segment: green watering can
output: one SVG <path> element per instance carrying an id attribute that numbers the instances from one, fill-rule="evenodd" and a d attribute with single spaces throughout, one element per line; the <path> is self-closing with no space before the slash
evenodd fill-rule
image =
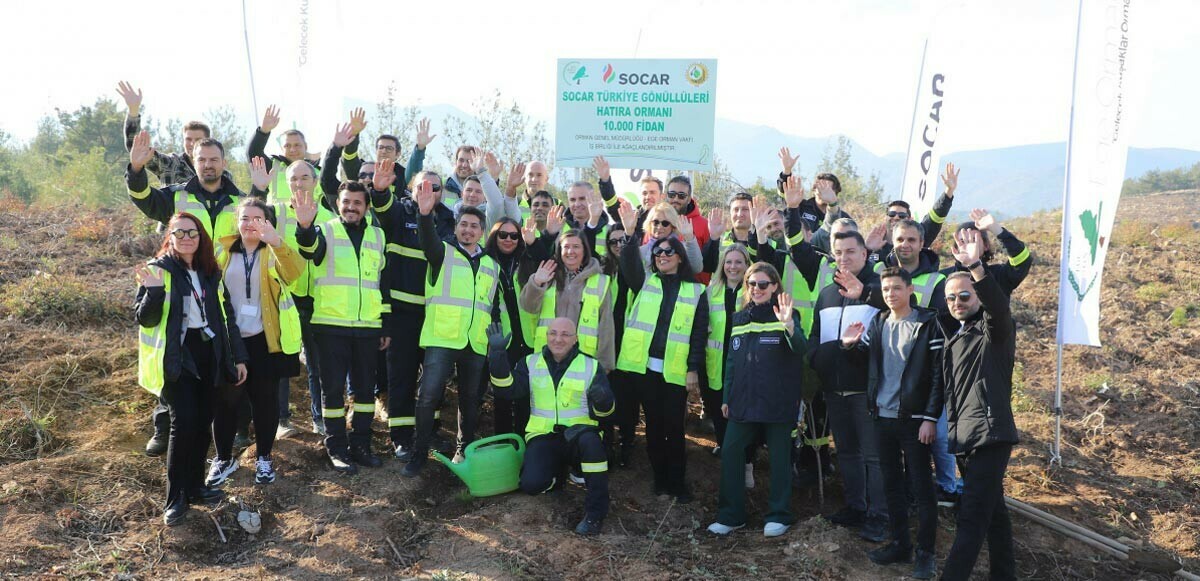
<path id="1" fill-rule="evenodd" d="M 524 439 L 515 433 L 496 435 L 473 442 L 465 448 L 463 462 L 456 464 L 442 454 L 435 451 L 434 456 L 445 465 L 467 485 L 469 493 L 475 497 L 486 497 L 510 492 L 519 488 L 519 478 L 525 447 Z"/>

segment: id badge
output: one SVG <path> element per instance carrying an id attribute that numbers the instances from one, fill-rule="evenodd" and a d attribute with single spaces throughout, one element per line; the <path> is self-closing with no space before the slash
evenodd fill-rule
<path id="1" fill-rule="evenodd" d="M 216 334 L 212 329 L 208 327 L 203 327 L 202 331 L 205 341 L 209 341 L 215 338 Z"/>
<path id="2" fill-rule="evenodd" d="M 239 313 L 240 315 L 253 318 L 257 318 L 259 315 L 259 307 L 255 305 L 247 304 L 243 304 L 240 308 Z"/>

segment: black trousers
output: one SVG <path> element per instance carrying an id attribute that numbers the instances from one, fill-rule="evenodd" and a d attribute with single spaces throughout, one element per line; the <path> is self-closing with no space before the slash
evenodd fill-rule
<path id="1" fill-rule="evenodd" d="M 170 419 L 169 438 L 166 460 L 167 478 L 167 495 L 165 507 L 179 499 L 186 499 L 188 492 L 204 486 L 205 474 L 205 464 L 211 432 L 215 394 L 214 377 L 217 373 L 211 344 L 204 340 L 200 330 L 189 330 L 186 334 L 183 346 L 191 355 L 201 376 L 196 378 L 185 372 L 175 381 L 166 381 L 160 396 L 166 404 Z"/>
<path id="2" fill-rule="evenodd" d="M 609 375 L 610 385 L 614 394 L 617 408 L 614 421 L 617 439 L 622 447 L 633 447 L 636 435 L 635 431 L 640 420 L 641 410 L 641 398 L 638 392 L 638 386 L 637 375 L 622 371 L 613 370 Z"/>
<path id="3" fill-rule="evenodd" d="M 415 413 L 419 374 L 425 351 L 419 347 L 419 338 L 424 321 L 425 315 L 423 310 L 397 309 L 392 316 L 396 329 L 386 353 L 389 437 L 393 446 L 401 446 L 408 447 L 412 446 L 416 422 Z"/>
<path id="4" fill-rule="evenodd" d="M 421 456 L 429 450 L 435 429 L 435 415 L 443 400 L 447 382 L 453 371 L 457 370 L 458 386 L 458 431 L 457 446 L 459 451 L 476 439 L 479 414 L 479 387 L 486 360 L 468 346 L 462 349 L 431 347 L 426 350 L 417 398 L 416 417 L 416 435 L 413 452 Z"/>
<path id="5" fill-rule="evenodd" d="M 957 533 L 943 568 L 942 580 L 967 580 L 970 576 L 985 538 L 988 544 L 990 563 L 990 578 L 994 580 L 1016 579 L 1015 559 L 1010 516 L 1004 501 L 1003 482 L 1012 447 L 1008 444 L 993 444 L 974 449 L 970 453 L 958 457 L 958 464 L 964 480 L 957 521 Z"/>
<path id="6" fill-rule="evenodd" d="M 537 494 L 549 491 L 562 480 L 568 467 L 579 462 L 586 485 L 585 509 L 588 519 L 601 520 L 607 515 L 610 501 L 606 454 L 603 442 L 598 430 L 586 430 L 572 441 L 567 440 L 563 432 L 535 436 L 527 444 L 520 476 L 520 489 L 529 494 Z"/>
<path id="7" fill-rule="evenodd" d="M 500 394 L 502 390 L 512 388 L 502 388 L 493 393 L 493 404 L 494 434 L 514 433 L 524 437 L 530 416 L 530 400 L 528 396 L 519 398 L 505 397 Z M 523 345 L 519 345 L 514 342 L 507 351 L 507 357 L 510 368 L 515 368 L 520 361 L 533 352 Z M 489 382 L 488 375 L 485 370 L 481 375 L 482 384 L 481 395 Z"/>
<path id="8" fill-rule="evenodd" d="M 702 373 L 700 392 L 704 411 L 706 417 L 712 420 L 716 437 L 717 446 L 722 446 L 725 440 L 725 434 L 728 421 L 724 416 L 721 409 L 723 401 L 723 391 L 710 389 L 707 381 Z"/>
<path id="9" fill-rule="evenodd" d="M 322 394 L 322 410 L 326 432 L 325 444 L 330 454 L 347 454 L 351 445 L 369 450 L 375 402 L 373 394 L 379 343 L 379 337 L 354 337 L 318 332 L 316 336 L 319 353 Z M 354 400 L 353 430 L 348 439 L 345 419 L 346 409 L 345 397 L 348 377 Z"/>
<path id="10" fill-rule="evenodd" d="M 247 364 L 248 377 L 241 387 L 222 382 L 218 389 L 218 398 L 213 425 L 217 456 L 220 460 L 230 460 L 232 456 L 233 442 L 238 427 L 241 408 L 249 402 L 255 427 L 257 456 L 270 458 L 275 438 L 275 434 L 279 419 L 278 389 L 279 379 L 275 370 L 264 332 L 243 339 L 250 358 Z"/>
<path id="11" fill-rule="evenodd" d="M 637 380 L 646 419 L 646 444 L 649 460 L 653 469 L 656 488 L 664 487 L 672 494 L 681 493 L 685 488 L 686 461 L 684 432 L 687 409 L 687 392 L 684 386 L 667 383 L 661 373 L 648 370 L 644 375 L 632 374 Z"/>
<path id="12" fill-rule="evenodd" d="M 916 499 L 918 511 L 917 548 L 932 553 L 935 549 L 937 518 L 937 504 L 930 463 L 930 447 L 918 440 L 919 429 L 924 419 L 910 419 L 875 418 L 875 424 L 878 449 L 890 524 L 892 531 L 892 539 L 907 547 L 912 546 L 908 523 L 908 502 L 905 483 Z"/>

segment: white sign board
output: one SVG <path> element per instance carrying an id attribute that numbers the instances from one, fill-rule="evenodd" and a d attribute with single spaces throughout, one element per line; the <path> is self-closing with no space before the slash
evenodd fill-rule
<path id="1" fill-rule="evenodd" d="M 678 170 L 712 171 L 717 63 L 714 59 L 559 59 L 557 67 L 556 164 L 562 167 L 590 167 L 594 156 L 603 155 L 616 167 L 651 167 Z"/>

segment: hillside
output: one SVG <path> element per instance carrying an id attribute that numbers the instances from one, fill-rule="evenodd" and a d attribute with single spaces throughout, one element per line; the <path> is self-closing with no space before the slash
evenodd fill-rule
<path id="1" fill-rule="evenodd" d="M 717 461 L 706 452 L 713 437 L 693 415 L 689 428 L 689 476 L 697 501 L 681 506 L 651 497 L 646 458 L 640 453 L 633 469 L 613 472 L 611 514 L 599 539 L 583 540 L 568 532 L 582 514 L 582 490 L 572 486 L 543 498 L 514 494 L 473 500 L 454 476 L 434 463 L 415 481 L 400 478 L 398 461 L 352 478 L 338 477 L 328 466 L 318 439 L 308 432 L 276 444 L 280 480 L 268 487 L 254 487 L 250 470 L 239 471 L 225 490 L 263 515 L 263 530 L 255 536 L 241 531 L 228 504 L 212 512 L 229 538 L 223 543 L 207 509 L 193 510 L 184 526 L 168 529 L 160 521 L 165 476 L 162 461 L 142 455 L 153 399 L 136 385 L 136 334 L 130 313 L 134 265 L 158 247 L 150 225 L 129 206 L 101 212 L 27 208 L 7 198 L 0 205 L 0 400 L 7 403 L 0 412 L 0 573 L 23 578 L 39 575 L 73 578 L 374 578 L 415 576 L 435 579 L 712 578 L 884 579 L 906 574 L 907 568 L 876 568 L 865 559 L 868 544 L 814 516 L 838 508 L 840 490 L 827 486 L 823 506 L 815 489 L 795 491 L 798 524 L 782 538 L 765 541 L 753 525 L 729 539 L 713 539 L 703 529 L 715 516 Z M 1013 300 L 1021 335 L 1014 405 L 1022 440 L 1009 467 L 1008 494 L 1114 538 L 1124 536 L 1181 556 L 1192 573 L 1200 570 L 1200 269 L 1200 193 L 1182 193 L 1127 200 L 1120 209 L 1102 290 L 1103 348 L 1067 348 L 1064 373 L 1063 466 L 1050 469 L 1046 459 L 1053 432 L 1054 343 L 1059 215 L 1041 214 L 1007 224 L 1033 248 L 1034 270 Z M 1109 558 L 1014 515 L 1019 574 L 1032 579 L 1168 579 Z M 752 524 L 759 523 L 766 504 L 765 463 L 748 504 Z M 943 558 L 954 534 L 952 514 L 942 513 L 938 553 Z M 292 405 L 306 410 L 306 390 L 293 381 Z M 489 408 L 482 424 L 491 429 Z"/>

